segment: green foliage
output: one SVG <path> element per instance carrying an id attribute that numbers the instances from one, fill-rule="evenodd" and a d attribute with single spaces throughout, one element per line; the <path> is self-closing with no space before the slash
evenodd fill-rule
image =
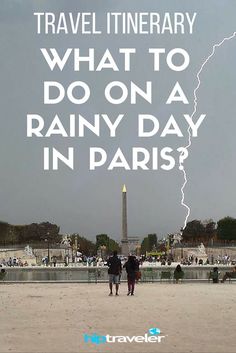
<path id="1" fill-rule="evenodd" d="M 205 226 L 205 230 L 207 234 L 211 235 L 215 233 L 215 231 L 216 223 L 214 221 L 210 220 L 209 220 Z"/>
<path id="2" fill-rule="evenodd" d="M 200 220 L 194 220 L 192 221 L 187 223 L 187 224 L 184 230 L 183 231 L 183 238 L 193 237 L 198 237 L 202 235 L 205 231 L 205 229 L 203 225 Z"/>
<path id="3" fill-rule="evenodd" d="M 145 253 L 149 251 L 149 246 L 148 237 L 145 237 L 142 242 L 141 245 L 141 254 L 147 254 Z"/>
<path id="4" fill-rule="evenodd" d="M 148 234 L 148 241 L 150 250 L 156 249 L 157 247 L 157 236 L 154 232 L 154 234 Z"/>
<path id="5" fill-rule="evenodd" d="M 9 239 L 9 235 L 10 225 L 8 223 L 1 221 L 0 222 L 0 244 L 4 245 L 8 243 Z"/>
<path id="6" fill-rule="evenodd" d="M 111 253 L 116 250 L 119 254 L 121 251 L 121 249 L 118 243 L 114 240 L 110 238 L 109 239 L 108 248 L 110 253 Z"/>
<path id="7" fill-rule="evenodd" d="M 96 247 L 95 243 L 87 239 L 86 238 L 76 234 L 72 234 L 70 238 L 71 238 L 72 246 L 75 246 L 76 242 L 75 238 L 76 239 L 77 237 L 77 244 L 79 252 L 87 256 L 95 255 L 96 253 Z"/>
<path id="8" fill-rule="evenodd" d="M 28 225 L 11 225 L 5 222 L 0 222 L 0 245 L 28 244 L 32 244 L 36 242 L 41 242 L 45 240 L 43 239 L 49 238 L 51 242 L 55 243 L 60 242 L 61 236 L 59 236 L 59 227 L 56 225 L 48 222 L 44 222 L 39 224 L 35 223 Z"/>
<path id="9" fill-rule="evenodd" d="M 219 239 L 226 240 L 236 240 L 236 219 L 231 217 L 226 217 L 218 221 L 217 226 L 218 224 L 217 231 L 217 232 Z"/>
<path id="10" fill-rule="evenodd" d="M 148 234 L 148 236 L 144 238 L 141 244 L 141 253 L 144 254 L 147 252 L 149 252 L 155 249 L 157 249 L 157 235 L 155 234 Z"/>
<path id="11" fill-rule="evenodd" d="M 0 226 L 5 226 L 3 225 L 7 226 L 10 225 L 6 222 L 2 221 L 0 221 Z"/>
<path id="12" fill-rule="evenodd" d="M 107 234 L 100 234 L 96 236 L 96 249 L 98 250 L 101 246 L 105 246 L 106 247 L 106 251 L 107 253 L 111 253 L 115 250 L 119 253 L 121 249 L 120 248 L 119 244 L 114 240 L 110 238 Z"/>
<path id="13" fill-rule="evenodd" d="M 109 239 L 107 234 L 98 234 L 100 235 L 96 235 L 96 247 L 99 248 L 101 246 L 106 246 L 107 248 L 109 240 L 107 239 Z"/>
<path id="14" fill-rule="evenodd" d="M 183 238 L 183 241 L 191 241 L 195 242 L 207 241 L 207 242 L 211 239 L 215 238 L 216 234 L 215 226 L 215 222 L 211 220 L 206 221 L 203 223 L 199 220 L 194 220 L 192 221 L 187 223 L 187 224 L 182 234 Z"/>

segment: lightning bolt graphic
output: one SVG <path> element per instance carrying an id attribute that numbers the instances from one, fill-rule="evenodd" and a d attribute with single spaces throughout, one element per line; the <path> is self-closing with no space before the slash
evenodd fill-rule
<path id="1" fill-rule="evenodd" d="M 232 32 L 234 33 L 228 37 L 226 37 L 220 42 L 213 45 L 212 50 L 210 54 L 205 60 L 201 66 L 200 69 L 197 74 L 197 79 L 198 83 L 193 93 L 194 97 L 194 107 L 193 111 L 191 115 L 192 120 L 197 110 L 197 103 L 198 105 L 197 96 L 197 92 L 201 84 L 200 76 L 202 72 L 206 65 L 214 55 L 217 48 L 221 47 L 225 42 L 230 40 L 234 38 L 236 36 L 236 32 Z M 189 206 L 185 203 L 185 197 L 184 190 L 186 185 L 188 181 L 187 179 L 187 175 L 185 169 L 184 170 L 183 160 L 180 159 L 179 164 L 179 169 L 182 171 L 184 180 L 183 184 L 181 188 L 182 199 L 181 200 L 181 205 L 187 209 L 187 213 L 185 219 L 183 229 L 185 228 L 191 211 Z M 188 142 L 187 146 L 184 147 L 187 151 L 190 147 L 192 143 L 191 137 L 190 126 L 189 127 L 187 131 L 188 133 Z M 183 157 L 183 151 L 180 156 L 182 155 Z"/>

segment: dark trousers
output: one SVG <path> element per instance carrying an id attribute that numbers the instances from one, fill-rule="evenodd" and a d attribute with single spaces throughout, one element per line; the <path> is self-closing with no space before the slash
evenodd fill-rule
<path id="1" fill-rule="evenodd" d="M 133 278 L 129 278 L 128 276 L 128 292 L 131 292 L 132 295 L 134 292 L 135 283 L 135 279 Z"/>

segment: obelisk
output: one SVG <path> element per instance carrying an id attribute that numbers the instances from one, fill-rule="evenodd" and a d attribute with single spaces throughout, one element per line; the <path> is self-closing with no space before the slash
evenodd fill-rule
<path id="1" fill-rule="evenodd" d="M 122 255 L 127 256 L 128 256 L 129 252 L 128 238 L 127 227 L 127 192 L 126 187 L 127 186 L 123 185 L 122 194 L 122 232 L 121 249 Z"/>

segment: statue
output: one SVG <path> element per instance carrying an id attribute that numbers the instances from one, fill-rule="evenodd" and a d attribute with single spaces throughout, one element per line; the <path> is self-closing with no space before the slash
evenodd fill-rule
<path id="1" fill-rule="evenodd" d="M 31 247 L 28 245 L 27 245 L 24 250 L 24 252 L 25 252 L 27 256 L 32 257 L 34 257 L 33 251 Z"/>
<path id="2" fill-rule="evenodd" d="M 202 243 L 198 246 L 198 250 L 201 255 L 207 255 L 206 252 L 205 247 L 203 243 Z"/>
<path id="3" fill-rule="evenodd" d="M 69 235 L 63 235 L 62 239 L 61 244 L 66 245 L 68 248 L 71 244 L 71 240 Z"/>
<path id="4" fill-rule="evenodd" d="M 191 256 L 193 256 L 199 260 L 202 260 L 204 262 L 207 260 L 208 256 L 206 252 L 206 251 L 205 247 L 203 243 L 201 243 L 197 248 L 189 250 L 188 253 L 188 257 Z"/>
<path id="5" fill-rule="evenodd" d="M 179 244 L 180 243 L 182 239 L 182 235 L 179 233 L 175 233 L 173 236 L 173 245 Z"/>

